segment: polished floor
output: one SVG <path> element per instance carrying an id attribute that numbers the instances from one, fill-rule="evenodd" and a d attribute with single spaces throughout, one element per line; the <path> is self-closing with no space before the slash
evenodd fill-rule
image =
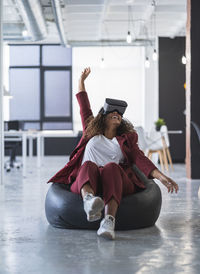
<path id="1" fill-rule="evenodd" d="M 27 178 L 23 178 L 20 170 L 14 170 L 5 176 L 5 185 L 0 187 L 0 274 L 27 274 L 31 273 L 52 274 L 88 274 L 113 273 L 117 274 L 146 273 L 166 274 L 171 273 L 200 273 L 200 194 L 199 190 L 200 180 L 186 180 L 184 165 L 175 164 L 175 171 L 169 174 L 179 184 L 180 190 L 178 194 L 168 194 L 166 189 L 158 183 L 162 191 L 163 201 L 160 217 L 154 227 L 129 231 L 116 232 L 116 241 L 109 241 L 98 238 L 95 231 L 69 230 L 57 229 L 50 226 L 45 218 L 44 205 L 45 196 L 49 186 L 45 183 L 49 177 L 64 165 L 67 160 L 65 157 L 46 157 L 42 169 L 36 169 L 36 158 L 29 159 L 27 164 L 28 168 Z"/>

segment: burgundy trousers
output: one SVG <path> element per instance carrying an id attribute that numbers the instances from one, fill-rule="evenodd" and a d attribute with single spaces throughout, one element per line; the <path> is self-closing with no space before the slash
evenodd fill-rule
<path id="1" fill-rule="evenodd" d="M 112 162 L 107 164 L 103 167 L 98 167 L 95 163 L 90 161 L 86 161 L 80 168 L 76 179 L 74 183 L 72 184 L 71 189 L 72 192 L 77 193 L 81 195 L 81 189 L 83 185 L 89 182 L 93 190 L 95 195 L 98 194 L 102 197 L 106 205 L 110 200 L 113 197 L 119 205 L 122 197 L 134 193 L 136 190 L 135 185 L 131 181 L 123 169 L 117 164 Z"/>

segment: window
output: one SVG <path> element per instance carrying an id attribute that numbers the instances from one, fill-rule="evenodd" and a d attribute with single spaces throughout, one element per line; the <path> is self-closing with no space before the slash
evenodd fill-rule
<path id="1" fill-rule="evenodd" d="M 64 116 L 69 117 L 70 115 L 71 110 L 70 97 L 70 72 L 65 70 L 56 71 L 54 70 L 45 70 L 44 73 L 44 116 L 47 117 L 60 117 Z"/>
<path id="2" fill-rule="evenodd" d="M 30 46 L 25 45 L 21 45 L 17 46 L 17 45 L 15 46 L 10 46 L 10 66 L 39 66 L 40 64 L 40 49 L 39 45 L 35 46 L 29 45 Z"/>
<path id="3" fill-rule="evenodd" d="M 45 66 L 71 66 L 72 64 L 72 56 L 70 48 L 69 50 L 64 47 L 56 45 L 57 46 L 45 46 L 45 44 L 42 48 L 42 65 Z"/>
<path id="4" fill-rule="evenodd" d="M 10 102 L 10 119 L 15 120 L 19 120 L 24 122 L 24 129 L 72 129 L 72 95 L 71 74 L 72 70 L 71 65 L 71 49 L 63 47 L 59 45 L 10 45 L 10 90 L 13 98 Z"/>
<path id="5" fill-rule="evenodd" d="M 12 68 L 10 71 L 10 85 L 11 95 L 14 97 L 10 101 L 10 120 L 24 120 L 26 117 L 26 120 L 40 120 L 40 73 L 39 69 Z"/>

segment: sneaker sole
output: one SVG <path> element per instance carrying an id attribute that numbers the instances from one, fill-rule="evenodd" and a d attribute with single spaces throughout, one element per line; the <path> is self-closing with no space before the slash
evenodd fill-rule
<path id="1" fill-rule="evenodd" d="M 101 232 L 103 233 L 98 233 L 98 232 L 97 230 L 97 235 L 106 239 L 112 240 L 116 239 L 114 238 L 116 237 L 107 231 Z"/>
<path id="2" fill-rule="evenodd" d="M 101 219 L 102 214 L 100 212 L 99 214 L 93 215 L 87 215 L 87 219 L 89 222 L 93 222 Z"/>
<path id="3" fill-rule="evenodd" d="M 96 221 L 100 219 L 101 219 L 101 211 L 102 211 L 104 207 L 104 203 L 102 199 L 101 198 L 97 198 L 94 203 L 91 210 L 89 211 L 87 215 L 87 219 L 89 222 Z"/>

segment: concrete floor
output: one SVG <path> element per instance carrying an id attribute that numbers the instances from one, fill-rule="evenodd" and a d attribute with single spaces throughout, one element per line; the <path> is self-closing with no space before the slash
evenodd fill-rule
<path id="1" fill-rule="evenodd" d="M 186 181 L 184 165 L 175 165 L 175 172 L 169 174 L 179 184 L 180 190 L 178 194 L 168 194 L 166 189 L 160 185 L 163 197 L 163 202 L 160 216 L 155 226 L 150 228 L 128 231 L 116 232 L 116 241 L 109 241 L 98 238 L 95 231 L 65 230 L 53 228 L 47 222 L 44 211 L 44 204 L 45 196 L 49 186 L 44 182 L 66 163 L 66 157 L 45 157 L 44 166 L 40 169 L 36 169 L 36 159 L 28 159 L 28 176 L 23 180 L 21 170 L 14 170 L 10 173 L 5 175 L 5 186 L 0 186 L 0 274 L 27 274 L 31 273 L 54 274 L 68 273 L 73 274 L 88 274 L 113 273 L 117 274 L 142 273 L 191 273 L 200 273 L 200 201 L 198 196 L 200 180 Z"/>

